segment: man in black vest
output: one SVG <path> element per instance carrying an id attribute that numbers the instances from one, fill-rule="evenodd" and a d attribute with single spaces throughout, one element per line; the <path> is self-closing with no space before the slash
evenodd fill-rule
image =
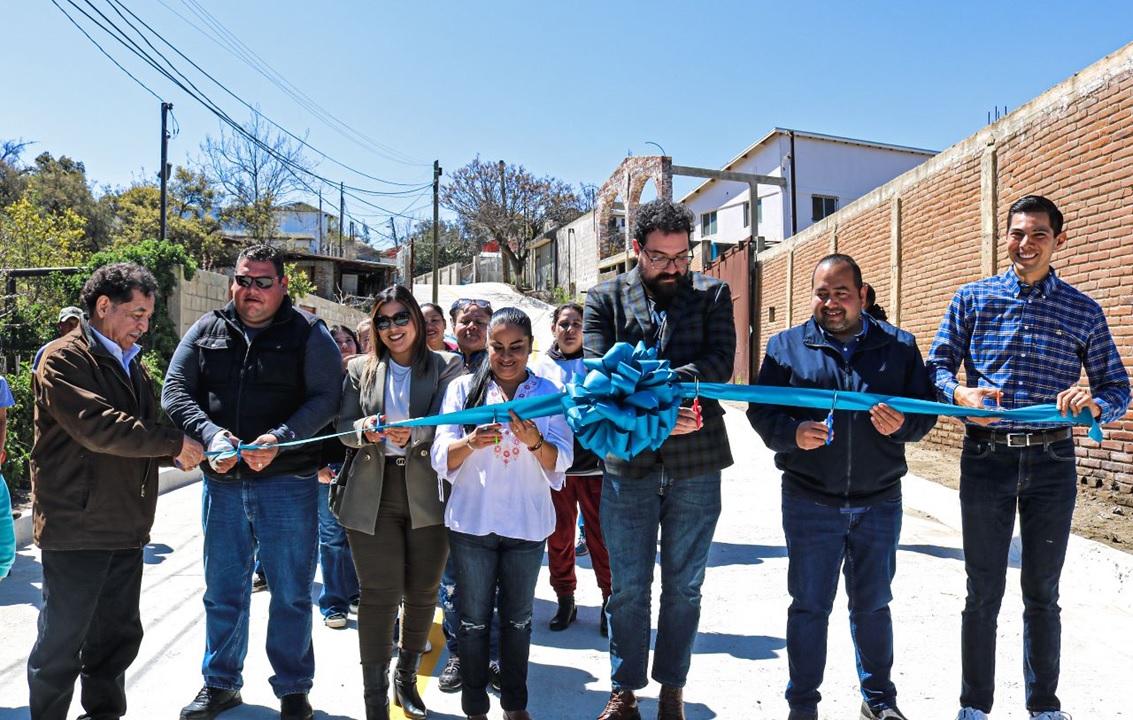
<path id="1" fill-rule="evenodd" d="M 313 683 L 314 665 L 310 592 L 317 560 L 317 471 L 320 459 L 320 443 L 276 447 L 280 444 L 312 437 L 334 418 L 341 394 L 341 359 L 334 341 L 322 320 L 291 305 L 280 251 L 258 244 L 239 253 L 231 287 L 233 301 L 205 315 L 184 336 L 169 366 L 161 403 L 176 425 L 209 448 L 209 460 L 202 464 L 206 629 L 206 645 L 203 665 L 204 687 L 181 713 L 182 720 L 207 720 L 241 703 L 242 669 L 248 642 L 248 611 L 256 550 L 272 589 L 266 650 L 275 674 L 269 679 L 281 704 L 281 720 L 311 720 L 313 713 L 307 697 Z"/>

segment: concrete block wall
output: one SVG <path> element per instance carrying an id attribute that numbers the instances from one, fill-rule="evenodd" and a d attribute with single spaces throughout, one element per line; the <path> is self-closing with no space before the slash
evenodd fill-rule
<path id="1" fill-rule="evenodd" d="M 208 271 L 197 270 L 192 280 L 185 280 L 183 276 L 175 291 L 171 294 L 168 311 L 181 336 L 204 314 L 225 305 L 230 299 L 230 288 L 231 280 L 229 276 Z M 329 325 L 342 324 L 354 328 L 367 314 L 313 295 L 308 295 L 296 304 L 316 314 Z"/>
<path id="2" fill-rule="evenodd" d="M 791 324 L 798 324 L 809 315 L 810 276 L 817 259 L 834 250 L 854 256 L 891 317 L 916 336 L 923 353 L 928 351 L 948 302 L 959 285 L 1004 270 L 1008 265 L 1002 241 L 1006 210 L 1015 199 L 1031 193 L 1049 196 L 1064 211 L 1069 244 L 1055 255 L 1054 265 L 1060 275 L 1101 303 L 1127 368 L 1133 366 L 1133 275 L 1128 271 L 1133 255 L 1126 240 L 1133 172 L 1133 43 L 1103 59 L 915 169 L 886 184 L 805 231 L 761 254 L 762 341 Z M 1099 446 L 1086 438 L 1079 442 L 1080 469 L 1088 477 L 1133 491 L 1133 418 L 1129 416 L 1105 430 L 1105 441 Z M 926 441 L 957 448 L 963 433 L 958 421 L 943 419 Z M 775 322 L 767 322 L 769 309 L 775 307 Z M 789 306 L 792 312 L 788 321 L 783 310 Z"/>

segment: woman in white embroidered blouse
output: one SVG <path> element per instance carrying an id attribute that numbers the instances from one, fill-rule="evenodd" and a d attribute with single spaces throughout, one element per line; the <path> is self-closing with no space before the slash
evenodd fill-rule
<path id="1" fill-rule="evenodd" d="M 485 717 L 491 705 L 486 690 L 489 679 L 489 629 L 492 610 L 498 588 L 501 706 L 509 720 L 528 720 L 526 683 L 534 592 L 546 539 L 555 528 L 555 513 L 550 493 L 560 489 L 573 459 L 573 436 L 562 415 L 526 420 L 510 412 L 510 421 L 470 427 L 439 425 L 432 449 L 433 468 L 453 489 L 444 515 L 460 593 L 459 651 L 462 680 L 462 710 L 472 719 Z M 530 318 L 517 308 L 501 308 L 492 315 L 488 328 L 488 359 L 474 375 L 458 378 L 448 387 L 441 408 L 441 413 L 560 392 L 553 383 L 527 372 L 527 361 L 533 341 Z"/>

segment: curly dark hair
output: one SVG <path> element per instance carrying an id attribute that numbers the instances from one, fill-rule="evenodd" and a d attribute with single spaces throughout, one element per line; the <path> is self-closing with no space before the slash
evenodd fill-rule
<path id="1" fill-rule="evenodd" d="M 639 206 L 636 211 L 633 232 L 633 238 L 642 248 L 649 234 L 659 230 L 666 233 L 678 233 L 683 232 L 691 237 L 695 216 L 685 205 L 664 199 L 657 199 Z"/>
<path id="2" fill-rule="evenodd" d="M 95 305 L 99 297 L 105 296 L 116 305 L 129 301 L 133 295 L 133 290 L 138 290 L 146 297 L 153 297 L 159 286 L 153 274 L 146 268 L 133 263 L 115 263 L 98 268 L 85 283 L 80 294 L 80 301 L 86 311 L 88 317 L 94 317 Z"/>

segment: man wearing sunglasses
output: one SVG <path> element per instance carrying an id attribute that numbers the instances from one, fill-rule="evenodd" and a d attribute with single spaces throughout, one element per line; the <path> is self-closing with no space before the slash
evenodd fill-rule
<path id="1" fill-rule="evenodd" d="M 310 594 L 317 562 L 317 471 L 320 464 L 320 444 L 314 443 L 278 448 L 281 443 L 313 437 L 333 419 L 340 401 L 342 369 L 340 353 L 324 322 L 291 304 L 280 251 L 265 244 L 246 248 L 238 255 L 229 304 L 204 316 L 185 334 L 169 366 L 161 402 L 176 426 L 203 443 L 212 453 L 202 465 L 206 628 L 203 688 L 181 714 L 182 720 L 207 720 L 241 703 L 242 669 L 247 650 L 251 580 L 257 551 L 272 590 L 266 651 L 275 674 L 269 680 L 281 704 L 281 720 L 309 720 L 314 716 L 307 695 L 312 686 L 314 670 Z"/>
<path id="2" fill-rule="evenodd" d="M 702 400 L 702 415 L 682 406 L 674 430 L 658 451 L 646 451 L 627 461 L 612 455 L 606 457 L 600 512 L 612 573 L 612 593 L 606 608 L 609 626 L 612 693 L 598 720 L 640 720 L 635 691 L 646 686 L 650 629 L 649 606 L 659 532 L 663 540 L 661 555 L 662 594 L 651 677 L 661 684 L 658 720 L 684 720 L 683 693 L 700 616 L 701 591 L 710 545 L 721 507 L 721 469 L 733 464 L 721 407 L 716 400 Z M 693 214 L 683 205 L 660 199 L 638 207 L 632 237 L 639 264 L 627 273 L 593 287 L 587 296 L 583 322 L 585 356 L 602 357 L 616 342 L 643 343 L 656 349 L 658 358 L 668 360 L 681 381 L 726 382 L 732 378 L 736 338 L 730 290 L 726 282 L 689 270 Z"/>

